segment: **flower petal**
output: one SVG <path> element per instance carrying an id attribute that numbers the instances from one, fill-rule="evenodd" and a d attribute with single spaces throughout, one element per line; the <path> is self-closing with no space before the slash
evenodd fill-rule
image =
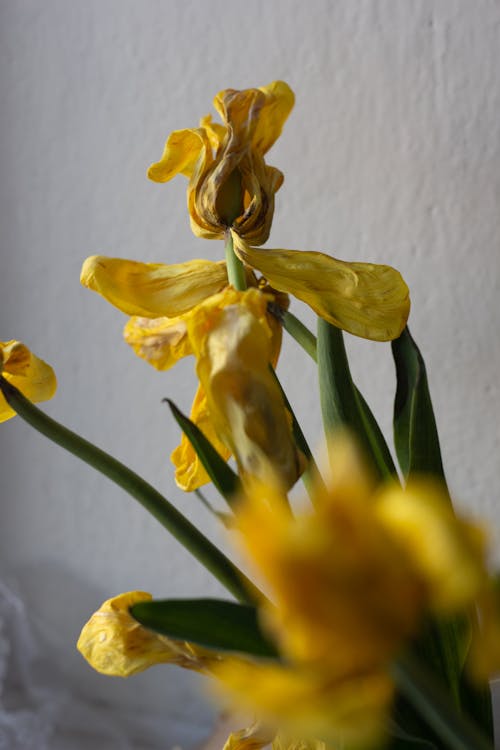
<path id="1" fill-rule="evenodd" d="M 134 316 L 129 320 L 124 329 L 124 337 L 126 341 L 134 350 L 137 355 L 159 370 L 166 370 L 170 368 L 180 359 L 193 353 L 187 334 L 187 327 L 183 315 L 172 318 L 162 317 L 154 319 Z"/>
<path id="2" fill-rule="evenodd" d="M 179 173 L 191 178 L 199 158 L 206 149 L 207 142 L 201 129 L 184 129 L 172 132 L 167 139 L 161 159 L 149 167 L 148 172 L 149 179 L 161 183 L 167 182 Z"/>
<path id="3" fill-rule="evenodd" d="M 236 233 L 232 232 L 235 252 L 243 262 L 260 271 L 272 286 L 281 291 L 286 291 L 309 305 L 318 315 L 334 325 L 357 336 L 378 341 L 387 341 L 398 337 L 404 328 L 409 314 L 410 304 L 408 288 L 398 271 L 389 266 L 364 263 L 348 263 L 318 252 L 277 249 L 259 249 L 248 246 Z"/>
<path id="4" fill-rule="evenodd" d="M 239 731 L 231 733 L 224 745 L 223 750 L 260 750 L 271 743 L 273 739 L 273 733 L 263 728 L 258 721 L 252 725 Z"/>
<path id="5" fill-rule="evenodd" d="M 256 150 L 263 154 L 267 152 L 279 137 L 282 131 L 283 126 L 291 111 L 294 105 L 295 97 L 293 92 L 285 82 L 281 81 L 275 81 L 270 84 L 259 89 L 265 94 L 266 99 L 259 116 L 258 121 L 253 136 L 252 143 Z"/>
<path id="6" fill-rule="evenodd" d="M 184 491 L 191 492 L 208 483 L 210 479 L 190 441 L 183 433 L 179 446 L 172 452 L 171 457 L 172 462 L 176 468 L 175 477 L 176 484 Z M 195 423 L 216 450 L 225 460 L 229 459 L 231 453 L 225 443 L 221 441 L 215 428 L 208 408 L 206 395 L 201 384 L 197 390 L 191 409 L 190 419 Z"/>
<path id="7" fill-rule="evenodd" d="M 105 601 L 98 611 L 94 613 L 82 630 L 77 645 L 78 650 L 95 670 L 106 675 L 126 677 L 160 663 L 171 663 L 201 672 L 217 656 L 203 649 L 186 642 L 174 640 L 155 633 L 145 628 L 130 615 L 129 608 L 138 602 L 151 601 L 152 597 L 150 593 L 139 591 L 124 593 Z"/>
<path id="8" fill-rule="evenodd" d="M 175 317 L 183 314 L 208 297 L 220 291 L 227 283 L 225 262 L 213 262 L 206 260 L 194 260 L 172 265 L 145 263 L 102 256 L 92 256 L 84 262 L 81 274 L 81 284 L 99 293 L 113 305 L 127 314 L 151 318 L 164 316 Z"/>
<path id="9" fill-rule="evenodd" d="M 2 376 L 15 387 L 27 398 L 34 403 L 51 399 L 55 392 L 57 383 L 53 369 L 46 363 L 37 357 L 21 342 L 14 340 L 0 343 L 0 371 Z M 0 394 L 0 423 L 14 416 L 15 412 L 6 401 L 4 396 Z"/>
<path id="10" fill-rule="evenodd" d="M 209 412 L 215 429 L 232 451 L 243 475 L 258 476 L 267 475 L 273 469 L 287 488 L 293 485 L 303 467 L 292 437 L 290 421 L 278 386 L 269 368 L 274 353 L 272 347 L 273 335 L 267 320 L 267 305 L 273 298 L 255 289 L 239 292 L 229 288 L 224 292 L 198 306 L 188 318 L 188 332 L 197 360 L 197 373 L 206 393 Z"/>

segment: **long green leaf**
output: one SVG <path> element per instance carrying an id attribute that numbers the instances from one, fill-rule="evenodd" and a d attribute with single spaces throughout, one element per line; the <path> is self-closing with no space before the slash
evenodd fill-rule
<path id="1" fill-rule="evenodd" d="M 442 462 L 439 439 L 429 390 L 424 360 L 407 327 L 398 339 L 392 341 L 392 350 L 396 368 L 397 386 L 394 409 L 394 438 L 397 456 L 402 470 L 405 477 L 414 472 L 431 474 L 445 480 Z"/>
<path id="2" fill-rule="evenodd" d="M 150 629 L 174 639 L 188 641 L 216 651 L 225 651 L 240 652 L 259 657 L 277 658 L 278 654 L 274 646 L 261 631 L 257 617 L 257 612 L 254 607 L 215 599 L 177 599 L 138 603 L 131 608 L 131 613 L 141 624 Z"/>
<path id="3" fill-rule="evenodd" d="M 169 406 L 176 421 L 190 442 L 214 485 L 230 507 L 241 492 L 241 484 L 238 476 L 228 465 L 197 426 L 185 415 L 179 409 L 170 399 L 165 399 Z"/>
<path id="4" fill-rule="evenodd" d="M 318 318 L 317 356 L 320 390 L 320 398 L 324 425 L 327 433 L 340 427 L 349 428 L 357 438 L 379 474 L 380 478 L 393 477 L 396 473 L 390 452 L 379 428 L 368 406 L 354 384 L 351 375 L 341 330 Z"/>

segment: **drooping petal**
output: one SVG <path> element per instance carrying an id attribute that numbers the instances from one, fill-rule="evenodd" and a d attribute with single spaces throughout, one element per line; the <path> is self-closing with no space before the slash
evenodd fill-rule
<path id="1" fill-rule="evenodd" d="M 139 262 L 103 256 L 91 256 L 84 262 L 81 273 L 81 283 L 101 295 L 117 308 L 130 315 L 153 318 L 158 317 L 176 317 L 188 311 L 208 297 L 220 291 L 227 283 L 225 262 L 213 262 L 206 260 L 193 260 L 183 263 L 170 265 Z"/>
<path id="2" fill-rule="evenodd" d="M 157 318 L 146 318 L 133 316 L 126 324 L 124 330 L 124 337 L 126 341 L 133 349 L 138 356 L 144 359 L 158 370 L 166 370 L 170 368 L 180 359 L 193 353 L 187 333 L 187 327 L 183 315 L 172 318 L 163 317 Z"/>
<path id="3" fill-rule="evenodd" d="M 56 377 L 52 367 L 37 357 L 21 342 L 14 340 L 0 343 L 0 371 L 2 376 L 15 387 L 27 398 L 33 402 L 38 402 L 48 400 L 54 395 L 57 385 Z M 0 422 L 4 422 L 16 414 L 6 401 L 4 396 L 0 394 Z"/>
<path id="4" fill-rule="evenodd" d="M 272 298 L 253 288 L 242 293 L 229 289 L 194 309 L 188 321 L 188 330 L 197 361 L 197 373 L 207 396 L 208 409 L 215 428 L 224 441 L 231 449 L 244 476 L 267 475 L 273 467 L 287 488 L 291 487 L 298 477 L 303 467 L 292 437 L 290 421 L 278 386 L 269 368 L 273 354 L 271 346 L 272 332 L 267 320 L 267 304 Z"/>
<path id="5" fill-rule="evenodd" d="M 145 628 L 133 618 L 128 610 L 135 603 L 152 600 L 151 594 L 139 591 L 131 591 L 105 601 L 98 611 L 94 613 L 82 630 L 77 645 L 78 650 L 96 671 L 111 676 L 127 677 L 159 663 L 170 663 L 198 671 L 203 671 L 216 655 L 183 641 L 177 641 L 155 633 Z"/>
<path id="6" fill-rule="evenodd" d="M 234 232 L 232 232 L 235 252 L 242 261 L 261 272 L 273 287 L 293 295 L 309 305 L 318 315 L 334 325 L 357 336 L 378 341 L 387 341 L 398 337 L 404 328 L 409 314 L 410 304 L 408 288 L 398 271 L 389 266 L 365 263 L 348 263 L 319 252 L 276 249 L 260 249 L 251 247 Z"/>
<path id="7" fill-rule="evenodd" d="M 149 167 L 148 172 L 149 179 L 161 183 L 167 182 L 179 173 L 191 178 L 201 156 L 205 156 L 206 142 L 202 129 L 185 129 L 172 132 L 167 139 L 161 159 Z"/>
<path id="8" fill-rule="evenodd" d="M 171 453 L 171 460 L 176 468 L 175 477 L 176 484 L 184 491 L 191 492 L 208 483 L 210 479 L 188 438 L 183 433 L 179 446 Z M 202 432 L 216 450 L 225 460 L 229 459 L 231 453 L 226 444 L 221 440 L 215 427 L 208 408 L 206 396 L 203 387 L 199 385 L 191 409 L 190 418 Z"/>

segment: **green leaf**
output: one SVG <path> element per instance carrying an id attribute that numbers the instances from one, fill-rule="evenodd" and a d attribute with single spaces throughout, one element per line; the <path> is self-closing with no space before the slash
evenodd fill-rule
<path id="1" fill-rule="evenodd" d="M 278 658 L 278 653 L 274 646 L 261 631 L 258 621 L 255 607 L 214 599 L 181 599 L 177 600 L 161 600 L 150 602 L 141 602 L 133 606 L 130 610 L 133 617 L 146 627 L 176 640 L 188 641 L 213 650 L 240 652 L 259 657 Z"/>
<path id="2" fill-rule="evenodd" d="M 176 421 L 190 442 L 214 485 L 230 506 L 241 491 L 241 484 L 238 476 L 228 465 L 226 461 L 222 458 L 202 432 L 188 417 L 184 415 L 170 399 L 165 399 L 169 406 Z"/>
<path id="3" fill-rule="evenodd" d="M 319 317 L 318 322 L 317 355 L 321 405 L 325 430 L 328 434 L 335 429 L 346 427 L 356 436 L 367 455 L 371 459 L 381 478 L 389 478 L 397 473 L 384 437 L 370 409 L 354 384 L 351 375 L 343 339 L 342 331 Z"/>
<path id="4" fill-rule="evenodd" d="M 405 477 L 414 472 L 431 474 L 445 480 L 439 440 L 428 384 L 424 360 L 407 327 L 398 339 L 392 341 L 392 350 L 396 368 L 397 386 L 394 409 L 394 436 L 396 451 L 401 468 Z"/>

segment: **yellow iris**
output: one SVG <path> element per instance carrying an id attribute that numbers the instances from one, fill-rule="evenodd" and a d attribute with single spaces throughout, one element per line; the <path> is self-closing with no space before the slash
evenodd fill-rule
<path id="1" fill-rule="evenodd" d="M 25 345 L 18 341 L 11 340 L 6 342 L 0 342 L 0 370 L 2 377 L 14 386 L 25 396 L 33 402 L 48 400 L 54 395 L 57 383 L 53 369 L 46 363 L 34 355 Z M 6 421 L 15 415 L 15 411 L 10 407 L 1 393 L 0 396 L 0 422 Z"/>
<path id="2" fill-rule="evenodd" d="M 473 605 L 487 584 L 482 534 L 477 528 L 457 518 L 451 510 L 445 489 L 431 481 L 414 481 L 405 490 L 395 483 L 378 487 L 349 440 L 339 438 L 331 446 L 332 478 L 315 491 L 315 510 L 291 516 L 283 490 L 276 481 L 250 483 L 236 515 L 241 542 L 273 604 L 266 600 L 260 607 L 261 623 L 277 644 L 284 661 L 280 664 L 243 660 L 239 664 L 232 660 L 216 666 L 215 674 L 236 709 L 253 710 L 265 722 L 295 736 L 318 737 L 328 742 L 359 742 L 378 736 L 391 703 L 392 687 L 387 669 L 392 659 L 418 633 L 427 612 L 439 615 L 463 612 Z"/>
<path id="3" fill-rule="evenodd" d="M 77 645 L 78 650 L 96 671 L 111 676 L 127 677 L 160 663 L 168 663 L 199 671 L 206 671 L 210 664 L 219 658 L 216 654 L 189 643 L 168 638 L 146 629 L 131 616 L 129 609 L 135 603 L 152 600 L 151 594 L 139 591 L 133 591 L 118 595 L 104 602 L 82 629 Z"/>
<path id="4" fill-rule="evenodd" d="M 150 167 L 148 175 L 153 181 L 166 182 L 180 173 L 189 178 L 187 197 L 192 230 L 198 236 L 210 239 L 222 238 L 229 227 L 234 227 L 241 236 L 258 245 L 264 243 L 268 238 L 274 210 L 274 195 L 283 182 L 283 174 L 275 168 L 265 164 L 264 156 L 278 138 L 294 103 L 294 94 L 285 82 L 277 81 L 261 88 L 238 91 L 229 89 L 220 92 L 214 99 L 214 105 L 224 124 L 213 123 L 210 116 L 203 118 L 198 128 L 175 131 L 168 137 L 161 160 Z"/>

